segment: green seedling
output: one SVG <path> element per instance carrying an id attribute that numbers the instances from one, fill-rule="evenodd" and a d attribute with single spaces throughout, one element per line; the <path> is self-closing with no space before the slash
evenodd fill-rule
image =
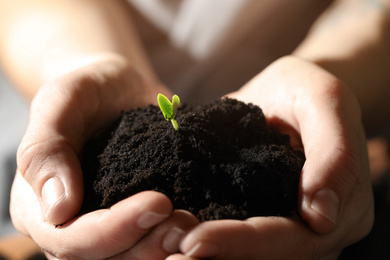
<path id="1" fill-rule="evenodd" d="M 175 130 L 178 131 L 179 127 L 177 122 L 175 118 L 176 116 L 177 109 L 180 103 L 180 98 L 176 95 L 175 94 L 172 98 L 172 102 L 165 96 L 164 95 L 160 93 L 157 98 L 158 103 L 163 115 L 167 121 L 171 121 L 172 124 Z"/>

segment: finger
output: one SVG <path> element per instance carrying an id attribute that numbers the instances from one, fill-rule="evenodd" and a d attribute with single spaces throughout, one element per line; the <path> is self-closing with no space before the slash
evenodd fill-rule
<path id="1" fill-rule="evenodd" d="M 163 194 L 156 192 L 148 191 L 140 193 L 119 202 L 109 209 L 105 209 L 82 215 L 62 226 L 56 227 L 46 222 L 42 222 L 42 214 L 39 203 L 32 189 L 26 181 L 18 174 L 14 183 L 13 190 L 22 190 L 23 192 L 15 192 L 11 200 L 11 214 L 16 227 L 32 237 L 35 242 L 54 259 L 98 259 L 107 258 L 125 251 L 137 244 L 139 240 L 154 228 L 154 227 L 168 218 L 172 211 L 172 206 L 169 199 Z"/>
<path id="2" fill-rule="evenodd" d="M 174 213 L 166 220 L 154 228 L 152 232 L 148 233 L 137 245 L 126 251 L 109 259 L 156 259 L 154 260 L 164 259 L 170 254 L 179 252 L 179 246 L 182 239 L 186 233 L 186 231 L 198 224 L 198 220 L 191 214 L 185 211 L 174 211 Z"/>
<path id="3" fill-rule="evenodd" d="M 84 259 L 91 259 L 106 258 L 124 251 L 136 245 L 140 239 L 157 225 L 169 217 L 172 210 L 172 206 L 168 198 L 162 194 L 155 192 L 148 191 L 137 194 L 116 204 L 109 209 L 97 211 L 81 217 L 61 228 L 63 235 L 73 242 L 68 244 L 68 251 L 72 255 L 77 255 Z M 81 237 L 76 242 L 78 234 L 88 234 L 88 241 L 80 243 Z M 60 243 L 54 248 L 60 248 Z"/>
<path id="4" fill-rule="evenodd" d="M 357 184 L 361 182 L 369 185 L 368 175 L 369 171 L 364 131 L 360 123 L 356 122 L 347 122 L 359 114 L 359 109 L 353 110 L 354 104 L 350 104 L 344 99 L 344 104 L 340 104 L 335 107 L 335 111 L 320 111 L 321 115 L 316 116 L 312 123 L 318 126 L 315 130 L 313 127 L 302 127 L 302 137 L 305 149 L 306 160 L 302 172 L 300 190 L 300 196 L 301 206 L 300 213 L 303 219 L 307 220 L 311 228 L 321 233 L 328 233 L 335 229 L 344 213 L 345 206 L 349 201 L 351 193 L 356 187 Z M 340 115 L 349 115 L 348 118 L 343 116 L 344 122 L 340 122 L 332 113 Z M 371 193 L 367 193 L 369 199 Z M 345 91 L 340 89 L 336 91 Z"/>
<path id="5" fill-rule="evenodd" d="M 309 80 L 305 87 L 311 97 L 305 105 L 300 98 L 295 108 L 297 121 L 302 122 L 299 127 L 305 152 L 306 160 L 302 171 L 300 187 L 300 213 L 314 231 L 321 233 L 329 233 L 336 228 L 342 217 L 351 217 L 343 214 L 352 192 L 359 182 L 369 185 L 369 171 L 364 131 L 362 126 L 359 105 L 355 97 L 343 83 L 325 71 L 318 70 L 316 78 L 323 83 L 322 87 Z M 308 105 L 313 108 L 311 111 L 307 109 Z M 370 199 L 370 192 L 366 196 Z M 307 64 L 308 70 L 311 64 Z"/>
<path id="6" fill-rule="evenodd" d="M 134 106 L 145 105 L 155 100 L 158 90 L 153 89 L 132 69 L 122 60 L 110 57 L 91 65 L 69 74 L 41 88 L 32 103 L 30 121 L 25 135 L 19 147 L 17 157 L 18 169 L 33 188 L 40 202 L 46 221 L 55 224 L 61 224 L 72 218 L 78 211 L 81 205 L 83 197 L 82 173 L 78 159 L 83 145 L 86 139 L 104 128 L 120 115 L 121 110 Z"/>
<path id="7" fill-rule="evenodd" d="M 44 252 L 45 257 L 49 260 L 57 260 L 59 259 L 49 253 L 48 252 Z"/>
<path id="8" fill-rule="evenodd" d="M 181 245 L 181 249 L 183 253 L 187 258 L 176 256 L 171 259 L 222 259 L 226 260 L 233 259 L 289 259 L 294 260 L 317 259 L 321 259 L 325 254 L 337 249 L 333 248 L 331 236 L 326 238 L 314 233 L 308 229 L 300 222 L 292 219 L 273 217 L 266 218 L 253 218 L 246 221 L 239 221 L 231 220 L 204 222 L 193 229 L 184 239 Z M 321 251 L 318 249 L 321 244 Z"/>
<path id="9" fill-rule="evenodd" d="M 184 254 L 174 254 L 169 256 L 164 260 L 199 260 L 199 258 L 195 258 L 183 255 Z"/>

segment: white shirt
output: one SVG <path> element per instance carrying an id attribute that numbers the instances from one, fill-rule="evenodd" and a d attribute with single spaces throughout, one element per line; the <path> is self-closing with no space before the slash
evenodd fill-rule
<path id="1" fill-rule="evenodd" d="M 203 94 L 207 94 L 207 99 L 213 99 L 238 88 L 274 60 L 279 57 L 290 53 L 301 40 L 316 16 L 321 12 L 329 1 L 297 0 L 127 0 L 143 17 L 165 36 L 165 40 L 156 44 L 150 43 L 145 45 L 155 47 L 147 50 L 157 73 L 165 84 L 184 99 L 197 99 L 204 98 Z"/>

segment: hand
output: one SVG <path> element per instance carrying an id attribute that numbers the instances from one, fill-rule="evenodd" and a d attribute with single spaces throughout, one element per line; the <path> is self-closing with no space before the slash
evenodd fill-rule
<path id="1" fill-rule="evenodd" d="M 171 255 L 168 260 L 177 260 L 205 258 L 218 259 L 335 259 L 343 248 L 359 240 L 369 232 L 373 223 L 373 197 L 370 180 L 365 136 L 361 122 L 359 106 L 354 96 L 342 82 L 316 65 L 291 57 L 285 57 L 275 62 L 238 91 L 228 96 L 259 105 L 264 111 L 269 125 L 280 132 L 287 133 L 292 137 L 291 142 L 296 149 L 302 148 L 307 158 L 302 171 L 299 192 L 299 210 L 302 220 L 278 217 L 255 217 L 244 221 L 226 220 L 206 222 L 199 225 L 186 235 L 180 246 L 182 254 Z"/>
<path id="2" fill-rule="evenodd" d="M 129 198 L 117 204 L 110 209 L 93 212 L 73 219 L 79 210 L 83 199 L 83 180 L 79 160 L 82 148 L 87 139 L 98 133 L 119 116 L 121 111 L 131 107 L 142 106 L 155 102 L 158 92 L 169 93 L 165 88 L 144 78 L 133 68 L 118 56 L 109 55 L 100 57 L 92 64 L 69 73 L 42 87 L 32 102 L 30 122 L 17 154 L 18 168 L 12 189 L 10 210 L 15 227 L 24 234 L 31 236 L 50 258 L 102 259 L 121 254 L 133 255 L 145 259 L 162 259 L 172 252 L 174 245 L 165 243 L 168 251 L 161 246 L 162 240 L 169 229 L 184 230 L 196 223 L 194 216 L 181 212 L 172 212 L 172 205 L 168 198 L 157 192 L 145 192 Z M 140 250 L 148 246 L 153 245 L 154 250 Z M 160 223 L 153 231 L 150 230 Z"/>

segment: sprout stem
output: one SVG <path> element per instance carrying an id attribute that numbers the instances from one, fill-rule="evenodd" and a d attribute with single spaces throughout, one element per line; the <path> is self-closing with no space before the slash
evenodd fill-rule
<path id="1" fill-rule="evenodd" d="M 177 119 L 172 119 L 170 120 L 176 132 L 177 131 L 179 130 L 179 126 L 176 120 Z"/>

